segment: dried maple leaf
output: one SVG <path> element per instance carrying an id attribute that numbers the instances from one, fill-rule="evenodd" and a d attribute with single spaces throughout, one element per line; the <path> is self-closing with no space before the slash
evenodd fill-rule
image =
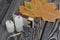
<path id="1" fill-rule="evenodd" d="M 42 17 L 45 21 L 49 21 L 52 22 L 56 20 L 54 19 L 60 18 L 60 10 L 56 10 L 56 6 L 55 3 L 49 3 L 45 0 L 31 0 L 31 2 L 28 2 L 24 1 L 24 6 L 19 6 L 19 12 L 23 13 L 21 14 L 24 15 L 34 18 L 37 17 Z"/>

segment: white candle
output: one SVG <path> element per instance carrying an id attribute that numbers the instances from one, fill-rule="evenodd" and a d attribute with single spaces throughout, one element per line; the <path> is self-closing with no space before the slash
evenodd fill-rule
<path id="1" fill-rule="evenodd" d="M 16 16 L 14 19 L 15 23 L 16 31 L 19 32 L 23 30 L 23 18 L 20 16 Z"/>
<path id="2" fill-rule="evenodd" d="M 11 20 L 7 20 L 6 22 L 6 26 L 7 30 L 9 33 L 13 33 L 14 31 L 14 24 Z"/>

